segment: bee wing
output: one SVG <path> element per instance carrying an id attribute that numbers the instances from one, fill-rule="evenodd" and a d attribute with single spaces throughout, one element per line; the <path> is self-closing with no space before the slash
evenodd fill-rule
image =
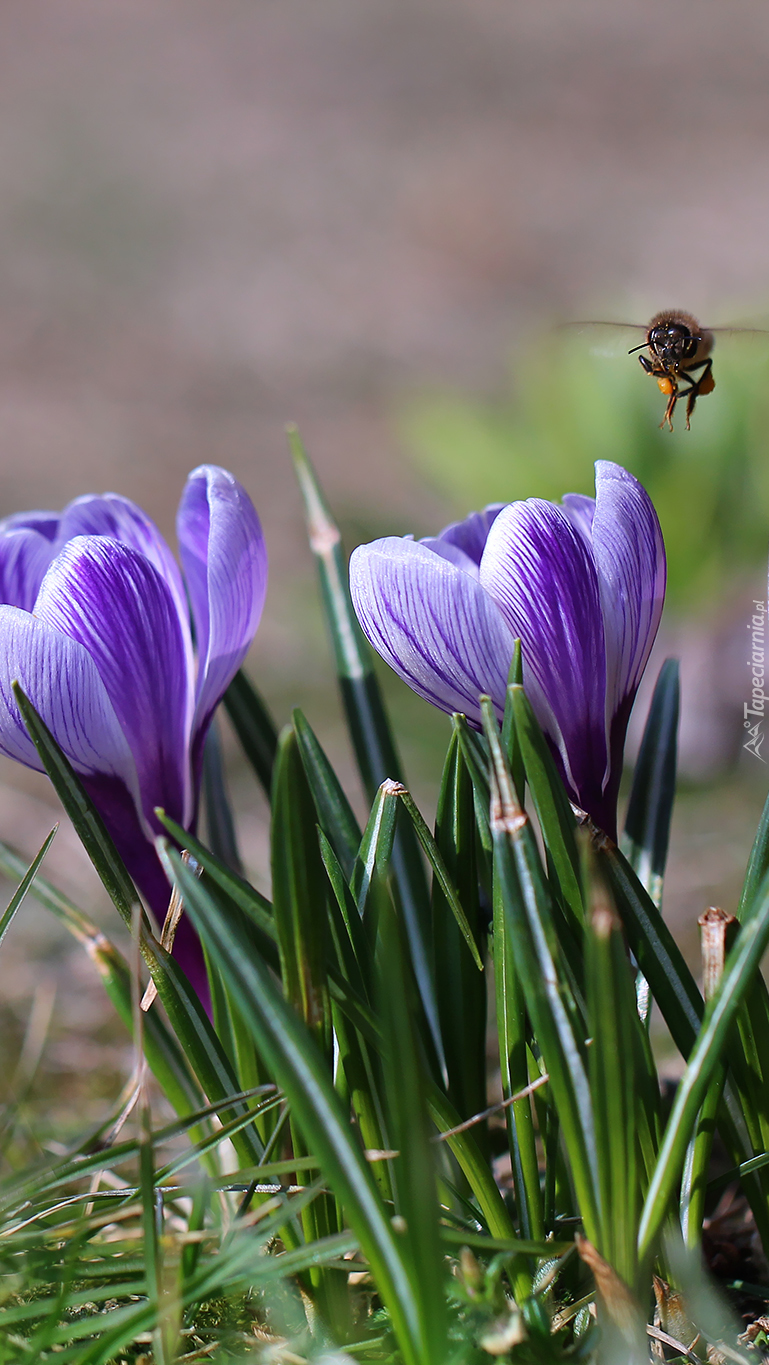
<path id="1" fill-rule="evenodd" d="M 769 329 L 765 328 L 748 327 L 740 326 L 721 326 L 717 327 L 708 327 L 706 330 L 717 336 L 738 336 L 769 337 Z"/>
<path id="2" fill-rule="evenodd" d="M 591 354 L 606 357 L 624 356 L 633 349 L 639 349 L 645 345 L 647 326 L 642 324 L 590 320 L 565 323 L 561 329 L 584 338 L 587 347 Z"/>

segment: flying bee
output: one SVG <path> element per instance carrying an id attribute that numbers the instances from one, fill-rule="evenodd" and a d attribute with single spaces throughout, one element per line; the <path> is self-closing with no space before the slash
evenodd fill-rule
<path id="1" fill-rule="evenodd" d="M 673 430 L 672 419 L 678 399 L 686 398 L 686 429 L 690 430 L 690 421 L 697 399 L 712 392 L 715 387 L 711 355 L 715 342 L 713 332 L 701 326 L 691 314 L 677 310 L 665 310 L 656 314 L 648 325 L 645 341 L 627 353 L 632 354 L 646 349 L 649 353 L 639 355 L 640 364 L 646 373 L 656 378 L 660 390 L 668 399 L 661 426 Z"/>
<path id="2" fill-rule="evenodd" d="M 686 399 L 686 427 L 688 431 L 697 399 L 713 392 L 715 385 L 712 354 L 717 336 L 749 335 L 765 337 L 769 334 L 763 329 L 739 327 L 704 328 L 694 316 L 682 310 L 663 310 L 656 314 L 646 326 L 633 323 L 585 322 L 565 324 L 570 328 L 619 334 L 608 346 L 601 344 L 593 348 L 598 354 L 617 355 L 618 339 L 633 333 L 644 336 L 644 340 L 630 349 L 627 354 L 643 353 L 638 358 L 644 372 L 654 377 L 667 402 L 661 425 L 673 430 L 673 416 L 679 399 Z"/>

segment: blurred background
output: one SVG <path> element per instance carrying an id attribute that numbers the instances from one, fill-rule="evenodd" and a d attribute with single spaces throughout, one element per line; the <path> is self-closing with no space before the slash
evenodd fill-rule
<path id="1" fill-rule="evenodd" d="M 764 599 L 769 517 L 769 338 L 719 338 L 715 354 L 716 393 L 699 402 L 691 431 L 659 432 L 664 400 L 624 347 L 558 324 L 597 317 L 644 323 L 658 308 L 684 306 L 706 323 L 766 324 L 769 303 L 769 11 L 764 1 L 572 0 L 315 0 L 5 0 L 0 60 L 0 515 L 35 506 L 57 508 L 84 491 L 120 490 L 144 505 L 169 536 L 185 473 L 203 460 L 225 464 L 247 485 L 263 519 L 272 563 L 267 609 L 248 668 L 281 724 L 300 703 L 361 803 L 343 730 L 283 426 L 298 421 L 349 545 L 386 533 L 427 534 L 489 500 L 592 490 L 592 460 L 612 457 L 637 472 L 655 498 L 669 545 L 672 590 L 658 659 L 680 653 L 684 678 L 683 773 L 665 912 L 696 958 L 696 917 L 709 902 L 731 905 L 766 790 L 766 766 L 742 752 L 742 705 L 748 694 L 746 630 L 754 598 Z M 27 1070 L 49 1031 L 37 1091 L 66 1127 L 76 1099 L 79 1121 L 124 1079 L 128 1051 L 88 961 L 44 912 L 27 905 L 0 958 L 1 1019 L 9 1038 L 27 1036 Z M 448 722 L 387 677 L 414 791 L 430 815 Z M 6 762 L 0 768 L 0 837 L 32 856 L 57 814 L 45 780 Z M 63 825 L 48 860 L 47 873 L 113 932 L 116 920 L 71 833 Z M 268 882 L 265 809 L 228 740 L 245 859 L 260 885 Z"/>

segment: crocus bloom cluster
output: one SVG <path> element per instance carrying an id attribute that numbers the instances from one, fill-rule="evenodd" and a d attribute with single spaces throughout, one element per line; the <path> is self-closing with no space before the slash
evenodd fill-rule
<path id="1" fill-rule="evenodd" d="M 61 513 L 35 512 L 14 515 L 0 523 L 0 687 L 0 751 L 36 769 L 42 767 L 16 706 L 11 684 L 17 680 L 83 780 L 132 876 L 162 923 L 170 892 L 152 842 L 160 828 L 153 809 L 159 806 L 187 829 L 195 828 L 204 742 L 213 712 L 249 648 L 259 621 L 266 591 L 267 559 L 260 523 L 249 496 L 231 473 L 214 466 L 203 466 L 189 474 L 176 522 L 185 579 L 156 525 L 131 500 L 112 493 L 78 498 Z M 200 983 L 199 947 L 183 918 L 174 953 Z"/>
<path id="2" fill-rule="evenodd" d="M 554 753 L 571 798 L 614 838 L 616 834 L 616 807 L 626 729 L 635 694 L 656 634 L 664 600 L 666 568 L 662 535 L 652 502 L 635 477 L 613 462 L 596 463 L 596 498 L 567 493 L 560 506 L 540 499 L 491 506 L 427 540 L 389 537 L 355 549 L 350 562 L 350 585 L 355 610 L 367 638 L 390 666 L 420 695 L 447 712 L 465 712 L 471 725 L 480 726 L 479 694 L 489 693 L 501 717 L 515 638 L 521 638 L 525 688 Z"/>

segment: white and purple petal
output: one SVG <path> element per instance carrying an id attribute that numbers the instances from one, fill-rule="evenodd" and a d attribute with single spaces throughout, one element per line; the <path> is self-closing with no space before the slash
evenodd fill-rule
<path id="1" fill-rule="evenodd" d="M 31 612 L 44 576 L 55 553 L 52 541 L 37 529 L 20 525 L 0 533 L 0 603 L 19 607 Z"/>
<path id="2" fill-rule="evenodd" d="M 558 749 L 573 791 L 584 801 L 593 788 L 600 790 L 608 762 L 605 716 L 606 673 L 604 639 L 597 576 L 590 552 L 565 511 L 544 500 L 533 499 L 508 505 L 499 515 L 491 528 L 480 567 L 480 582 L 503 613 L 512 635 L 521 637 L 525 685 L 539 719 Z"/>
<path id="3" fill-rule="evenodd" d="M 596 504 L 595 499 L 586 495 L 569 493 L 562 497 L 562 506 L 575 530 L 580 534 L 586 546 L 592 550 L 592 529 Z"/>
<path id="4" fill-rule="evenodd" d="M 505 504 L 497 503 L 488 505 L 479 512 L 474 512 L 464 519 L 446 526 L 436 537 L 426 538 L 420 542 L 462 567 L 466 567 L 461 556 L 466 557 L 475 568 L 476 577 L 491 526 Z"/>
<path id="5" fill-rule="evenodd" d="M 57 549 L 61 549 L 72 538 L 82 535 L 106 536 L 139 550 L 154 566 L 168 585 L 177 606 L 184 628 L 188 629 L 189 609 L 180 569 L 165 539 L 154 522 L 130 499 L 114 493 L 107 493 L 102 495 L 85 495 L 76 499 L 67 506 L 61 516 L 57 539 Z"/>
<path id="6" fill-rule="evenodd" d="M 179 507 L 177 526 L 181 556 L 191 603 L 199 662 L 193 736 L 193 772 L 199 759 L 199 751 L 210 717 L 249 649 L 261 617 L 267 586 L 267 554 L 259 519 L 251 501 L 241 484 L 228 472 L 216 466 L 202 466 L 190 473 Z"/>
<path id="7" fill-rule="evenodd" d="M 188 749 L 193 700 L 193 688 L 178 611 L 167 583 L 144 555 L 132 547 L 103 536 L 79 536 L 69 541 L 47 572 L 35 605 L 35 616 L 52 629 L 78 642 L 87 652 L 100 677 L 136 763 L 143 815 L 151 827 L 154 807 L 160 804 L 184 824 L 192 815 Z"/>
<path id="8" fill-rule="evenodd" d="M 463 711 L 472 723 L 480 725 L 479 695 L 488 692 L 501 716 L 514 640 L 500 612 L 474 578 L 426 546 L 411 540 L 391 537 L 356 548 L 350 560 L 350 586 L 354 608 L 364 632 L 375 649 L 418 694 L 446 712 Z"/>
<path id="9" fill-rule="evenodd" d="M 592 529 L 593 554 L 596 566 L 606 640 L 607 668 L 606 716 L 608 725 L 626 701 L 634 696 L 654 641 L 663 609 L 666 581 L 666 564 L 663 538 L 655 509 L 646 491 L 634 477 L 620 466 L 607 461 L 597 461 L 596 466 L 596 506 Z"/>
<path id="10" fill-rule="evenodd" d="M 46 623 L 16 607 L 0 605 L 0 749 L 4 754 L 40 771 L 42 765 L 22 719 L 11 686 L 17 680 L 79 775 L 125 789 L 131 802 L 139 804 L 138 780 L 133 755 L 99 673 L 87 650 L 79 642 L 56 631 Z"/>

